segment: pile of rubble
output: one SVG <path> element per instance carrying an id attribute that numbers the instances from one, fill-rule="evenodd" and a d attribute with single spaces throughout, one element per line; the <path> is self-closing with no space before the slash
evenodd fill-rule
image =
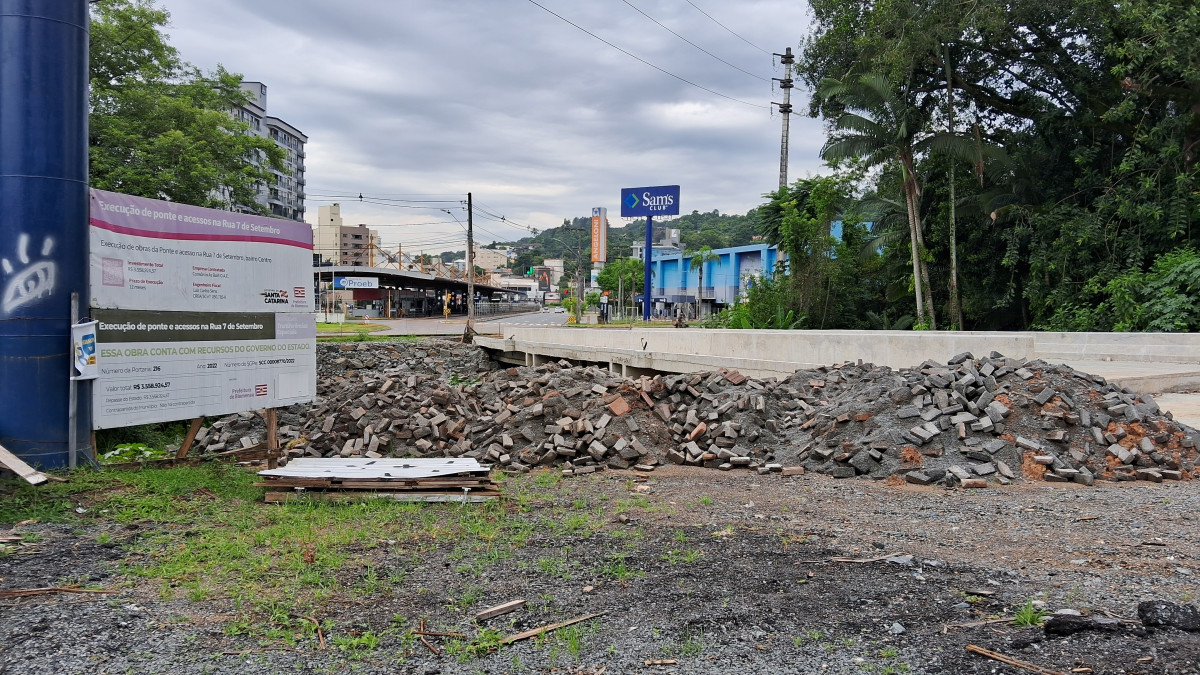
<path id="1" fill-rule="evenodd" d="M 663 462 L 766 472 L 814 471 L 840 477 L 855 476 L 976 487 L 1024 479 L 1091 484 L 1096 480 L 1185 480 L 1194 476 L 1196 455 L 1194 431 L 1178 425 L 1151 400 L 1065 366 L 992 355 L 978 359 L 966 352 L 943 364 L 929 362 L 904 370 L 850 363 L 798 372 L 786 378 L 751 379 L 733 371 L 627 379 L 598 367 L 576 367 L 565 361 L 533 367 L 495 369 L 481 350 L 447 340 L 318 345 L 318 398 L 313 404 L 281 410 L 281 436 L 291 457 L 470 457 L 521 472 L 536 466 L 555 466 L 575 474 L 610 468 L 649 470 Z M 244 414 L 218 420 L 200 439 L 201 452 L 256 444 L 265 433 L 257 416 Z"/>

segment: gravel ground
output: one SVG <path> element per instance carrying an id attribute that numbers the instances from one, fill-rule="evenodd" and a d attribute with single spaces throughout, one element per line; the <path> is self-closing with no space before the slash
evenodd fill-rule
<path id="1" fill-rule="evenodd" d="M 69 525 L 23 524 L 13 531 L 40 539 L 0 558 L 0 590 L 87 582 L 120 591 L 112 595 L 46 595 L 0 601 L 0 673 L 969 673 L 1027 672 L 964 651 L 970 643 L 1062 673 L 1200 673 L 1200 633 L 1144 628 L 1138 620 L 1137 603 L 1155 599 L 1196 605 L 1200 557 L 1195 534 L 1200 502 L 1195 483 L 1105 483 L 1092 487 L 1032 483 L 1001 489 L 961 491 L 808 475 L 785 478 L 670 466 L 642 477 L 632 472 L 608 471 L 567 479 L 545 488 L 520 519 L 579 510 L 594 517 L 597 527 L 575 534 L 540 527 L 510 557 L 465 567 L 460 542 L 385 541 L 365 552 L 381 570 L 403 571 L 403 581 L 366 597 L 341 591 L 320 618 L 331 636 L 376 635 L 380 642 L 371 650 L 321 649 L 315 636 L 292 644 L 235 634 L 236 607 L 228 600 L 161 599 L 159 584 L 123 574 L 122 562 L 139 562 L 128 547 L 154 529 L 92 521 Z M 520 641 L 474 659 L 447 654 L 450 638 L 429 637 L 439 656 L 394 627 L 393 617 L 423 617 L 428 630 L 478 635 L 483 625 L 505 635 L 596 612 L 606 613 L 552 639 Z M 1031 598 L 1054 610 L 1123 619 L 1116 628 L 1061 637 L 1000 622 L 954 627 L 1008 615 Z M 476 625 L 474 612 L 518 597 L 528 600 L 526 608 Z M 535 482 L 536 477 L 514 477 L 505 490 Z M 652 660 L 674 660 L 674 665 L 645 665 Z"/>

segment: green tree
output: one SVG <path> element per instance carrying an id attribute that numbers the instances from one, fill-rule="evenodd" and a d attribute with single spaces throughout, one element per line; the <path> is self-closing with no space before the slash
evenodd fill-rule
<path id="1" fill-rule="evenodd" d="M 704 287 L 703 283 L 704 267 L 707 263 L 714 262 L 720 265 L 720 256 L 707 246 L 703 246 L 691 257 L 690 264 L 690 269 L 697 270 L 698 276 L 697 293 L 696 314 L 696 318 L 700 318 L 701 296 Z"/>
<path id="2" fill-rule="evenodd" d="M 265 212 L 256 199 L 259 188 L 274 181 L 272 170 L 283 171 L 285 151 L 268 138 L 251 135 L 248 124 L 235 118 L 228 112 L 247 101 L 239 77 L 220 68 L 208 75 L 183 61 L 162 32 L 170 15 L 149 0 L 102 0 L 91 4 L 89 153 L 91 185 L 102 189 L 208 207 L 229 208 L 235 205 Z"/>
<path id="3" fill-rule="evenodd" d="M 622 307 L 631 306 L 633 297 L 642 291 L 644 282 L 644 262 L 634 258 L 622 258 L 608 263 L 597 275 L 597 283 L 602 290 L 610 292 L 610 296 L 616 299 Z"/>

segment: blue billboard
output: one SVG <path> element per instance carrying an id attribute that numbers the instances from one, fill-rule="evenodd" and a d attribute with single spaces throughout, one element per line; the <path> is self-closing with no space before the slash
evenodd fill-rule
<path id="1" fill-rule="evenodd" d="M 680 185 L 626 188 L 621 189 L 621 217 L 670 216 L 679 214 L 679 203 Z"/>

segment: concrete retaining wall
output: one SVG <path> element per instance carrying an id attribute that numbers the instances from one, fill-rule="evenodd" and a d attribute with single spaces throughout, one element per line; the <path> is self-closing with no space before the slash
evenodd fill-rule
<path id="1" fill-rule="evenodd" d="M 1185 388 L 1200 383 L 1200 334 L 1120 333 L 953 332 L 875 331 L 803 331 L 672 329 L 608 329 L 550 328 L 501 323 L 501 338 L 480 338 L 478 343 L 494 352 L 507 354 L 507 360 L 531 365 L 558 358 L 608 364 L 611 368 L 632 374 L 640 370 L 671 372 L 698 372 L 724 367 L 737 369 L 752 377 L 776 376 L 828 364 L 857 360 L 897 368 L 909 367 L 930 359 L 941 362 L 965 350 L 983 356 L 994 350 L 1008 356 L 1094 366 L 1090 371 L 1104 374 L 1097 363 L 1146 364 L 1182 364 L 1175 368 L 1155 367 L 1154 371 L 1178 371 L 1170 381 L 1164 380 L 1162 390 Z"/>

